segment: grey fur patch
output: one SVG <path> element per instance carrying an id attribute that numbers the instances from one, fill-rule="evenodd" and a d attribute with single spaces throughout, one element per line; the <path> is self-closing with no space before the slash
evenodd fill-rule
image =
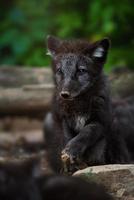
<path id="1" fill-rule="evenodd" d="M 104 50 L 103 47 L 99 47 L 94 51 L 93 56 L 94 57 L 100 57 L 98 58 L 103 57 Z"/>
<path id="2" fill-rule="evenodd" d="M 46 55 L 51 56 L 52 56 L 52 54 L 50 50 L 48 49 L 46 53 Z"/>
<path id="3" fill-rule="evenodd" d="M 76 125 L 75 126 L 76 131 L 77 130 L 81 130 L 84 126 L 86 122 L 86 117 L 84 116 L 77 116 L 75 120 Z"/>

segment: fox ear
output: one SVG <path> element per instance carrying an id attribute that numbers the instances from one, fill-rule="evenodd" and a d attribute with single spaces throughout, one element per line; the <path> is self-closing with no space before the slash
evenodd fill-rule
<path id="1" fill-rule="evenodd" d="M 54 57 L 56 54 L 56 52 L 59 47 L 61 43 L 61 40 L 56 37 L 52 36 L 47 36 L 47 51 L 48 49 L 47 55 L 51 55 L 49 56 Z"/>
<path id="2" fill-rule="evenodd" d="M 97 42 L 94 49 L 93 48 L 92 57 L 93 59 L 100 62 L 105 62 L 107 55 L 110 44 L 110 40 L 108 38 L 104 38 L 103 40 Z"/>

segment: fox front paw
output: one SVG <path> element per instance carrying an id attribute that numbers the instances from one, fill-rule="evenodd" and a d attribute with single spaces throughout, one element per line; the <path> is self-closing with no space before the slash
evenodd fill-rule
<path id="1" fill-rule="evenodd" d="M 62 160 L 65 162 L 70 162 L 71 164 L 78 163 L 82 160 L 82 156 L 81 156 L 80 152 L 76 151 L 77 150 L 70 148 L 68 145 L 62 152 Z"/>
<path id="2" fill-rule="evenodd" d="M 85 150 L 85 148 L 83 147 L 81 147 L 81 145 L 77 143 L 78 144 L 76 144 L 71 141 L 71 143 L 70 141 L 62 152 L 61 157 L 63 163 L 64 169 L 64 171 L 73 171 L 73 170 L 75 171 L 79 169 L 83 169 L 83 168 L 87 167 L 87 165 L 84 161 L 83 157 Z"/>

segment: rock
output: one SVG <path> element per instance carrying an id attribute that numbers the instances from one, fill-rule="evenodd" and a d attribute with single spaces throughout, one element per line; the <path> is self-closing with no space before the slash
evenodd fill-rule
<path id="1" fill-rule="evenodd" d="M 134 166 L 133 164 L 125 165 L 119 165 L 115 164 L 117 165 L 106 165 L 89 167 L 85 169 L 75 172 L 73 176 L 76 176 L 91 180 L 95 181 L 95 182 L 103 184 L 109 192 L 119 200 L 134 200 Z"/>

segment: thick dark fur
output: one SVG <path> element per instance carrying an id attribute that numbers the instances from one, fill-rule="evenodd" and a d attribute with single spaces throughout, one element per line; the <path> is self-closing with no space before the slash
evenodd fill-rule
<path id="1" fill-rule="evenodd" d="M 37 172 L 37 166 L 31 162 L 27 163 L 14 163 L 11 162 L 7 163 L 0 163 L 0 199 L 3 200 L 67 200 L 71 199 L 76 200 L 112 200 L 113 198 L 108 194 L 107 193 L 103 187 L 97 184 L 91 182 L 91 183 L 85 181 L 78 178 L 62 176 L 54 175 L 48 175 L 40 176 Z"/>
<path id="2" fill-rule="evenodd" d="M 42 199 L 40 194 L 39 189 L 36 184 L 36 182 L 34 178 L 32 178 L 32 169 L 33 165 L 30 161 L 30 163 L 16 163 L 8 162 L 7 160 L 7 163 L 1 162 L 0 165 L 0 199 L 3 200 L 40 200 Z"/>
<path id="3" fill-rule="evenodd" d="M 115 99 L 112 103 L 113 108 L 114 106 L 114 125 L 115 125 L 114 129 L 115 129 L 119 136 L 123 138 L 124 142 L 127 147 L 129 154 L 129 159 L 130 157 L 129 163 L 134 163 L 134 96 L 131 96 L 124 99 L 116 100 Z"/>
<path id="4" fill-rule="evenodd" d="M 48 39 L 48 49 L 52 59 L 52 64 L 55 86 L 55 92 L 52 104 L 52 109 L 46 118 L 45 123 L 45 136 L 46 144 L 48 148 L 50 156 L 50 160 L 56 171 L 58 171 L 61 166 L 60 160 L 61 152 L 67 153 L 70 157 L 71 162 L 77 163 L 84 162 L 90 165 L 95 165 L 117 163 L 128 163 L 132 161 L 132 149 L 129 149 L 129 139 L 125 139 L 133 135 L 134 133 L 134 113 L 131 108 L 125 112 L 122 119 L 122 108 L 117 106 L 112 106 L 110 98 L 107 80 L 103 73 L 103 66 L 106 60 L 109 47 L 109 40 L 105 39 L 92 44 L 85 41 L 68 41 L 60 40 L 51 36 Z M 127 119 L 127 123 L 123 119 Z"/>

